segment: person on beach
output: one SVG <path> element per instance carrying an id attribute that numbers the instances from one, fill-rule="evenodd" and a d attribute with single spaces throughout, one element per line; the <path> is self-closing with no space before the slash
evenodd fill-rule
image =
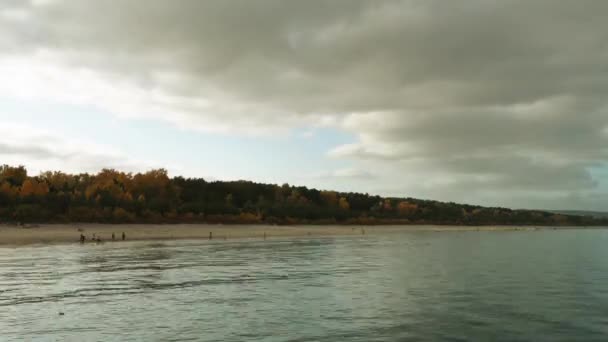
<path id="1" fill-rule="evenodd" d="M 86 238 L 81 232 L 80 237 L 80 243 L 83 244 L 85 242 Z"/>
<path id="2" fill-rule="evenodd" d="M 125 232 L 122 232 L 122 240 L 124 241 L 126 238 Z"/>
<path id="3" fill-rule="evenodd" d="M 113 242 L 114 240 L 115 242 L 115 233 L 113 232 L 111 236 Z"/>

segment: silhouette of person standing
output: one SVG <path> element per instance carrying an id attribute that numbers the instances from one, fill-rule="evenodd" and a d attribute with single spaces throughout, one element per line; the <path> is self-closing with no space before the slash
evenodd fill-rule
<path id="1" fill-rule="evenodd" d="M 115 233 L 113 232 L 111 236 L 112 240 L 115 241 Z"/>
<path id="2" fill-rule="evenodd" d="M 124 241 L 126 238 L 125 232 L 122 232 L 122 240 Z"/>

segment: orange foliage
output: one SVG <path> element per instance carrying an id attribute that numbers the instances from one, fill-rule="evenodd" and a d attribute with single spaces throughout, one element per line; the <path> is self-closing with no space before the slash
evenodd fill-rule
<path id="1" fill-rule="evenodd" d="M 11 199 L 15 198 L 18 194 L 19 192 L 18 188 L 13 187 L 9 184 L 10 183 L 4 182 L 0 184 L 0 193 L 1 193 L 7 196 L 7 197 Z"/>
<path id="2" fill-rule="evenodd" d="M 336 206 L 338 203 L 338 197 L 336 192 L 332 191 L 320 191 L 320 196 L 323 202 L 329 206 Z"/>
<path id="3" fill-rule="evenodd" d="M 406 201 L 402 201 L 398 203 L 397 209 L 400 215 L 409 215 L 415 213 L 418 208 L 417 204 L 410 203 Z"/>
<path id="4" fill-rule="evenodd" d="M 346 198 L 345 197 L 341 197 L 339 200 L 339 205 L 340 209 L 344 210 L 348 210 L 350 209 L 350 205 Z"/>
<path id="5" fill-rule="evenodd" d="M 34 179 L 28 179 L 23 182 L 19 193 L 21 197 L 34 196 L 43 196 L 47 194 L 49 190 L 46 183 L 39 183 Z"/>

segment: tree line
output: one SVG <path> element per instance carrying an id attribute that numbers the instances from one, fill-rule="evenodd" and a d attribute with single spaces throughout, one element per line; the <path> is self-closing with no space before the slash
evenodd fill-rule
<path id="1" fill-rule="evenodd" d="M 29 176 L 25 167 L 4 165 L 0 167 L 0 222 L 14 223 L 39 222 L 167 223 L 328 224 L 433 224 L 480 225 L 608 225 L 608 219 L 550 213 L 541 211 L 494 208 L 409 198 L 391 198 L 359 193 L 348 193 L 313 189 L 301 186 L 264 184 L 247 181 L 207 181 L 201 178 L 170 177 L 165 169 L 159 169 L 141 173 L 126 173 L 111 169 L 105 169 L 96 174 L 71 174 L 55 171 L 44 172 L 36 176 Z"/>

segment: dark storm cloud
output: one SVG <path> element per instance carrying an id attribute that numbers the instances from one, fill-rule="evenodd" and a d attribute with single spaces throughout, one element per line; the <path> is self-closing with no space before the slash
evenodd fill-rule
<path id="1" fill-rule="evenodd" d="M 602 166 L 608 159 L 608 27 L 608 2 L 599 0 L 559 2 L 550 0 L 458 1 L 159 1 L 104 1 L 83 0 L 34 2 L 0 1 L 0 47 L 5 55 L 22 56 L 46 53 L 68 66 L 89 68 L 121 82 L 128 82 L 140 88 L 169 96 L 172 101 L 162 109 L 185 125 L 199 121 L 228 128 L 307 125 L 325 118 L 327 123 L 355 133 L 361 140 L 355 144 L 339 147 L 331 154 L 360 160 L 375 159 L 380 167 L 404 174 L 426 168 L 438 170 L 437 177 L 456 180 L 444 186 L 443 190 L 463 192 L 462 185 L 495 191 L 517 188 L 544 191 L 592 191 L 600 180 L 593 179 L 589 169 Z M 200 98 L 212 104 L 200 107 Z"/>

